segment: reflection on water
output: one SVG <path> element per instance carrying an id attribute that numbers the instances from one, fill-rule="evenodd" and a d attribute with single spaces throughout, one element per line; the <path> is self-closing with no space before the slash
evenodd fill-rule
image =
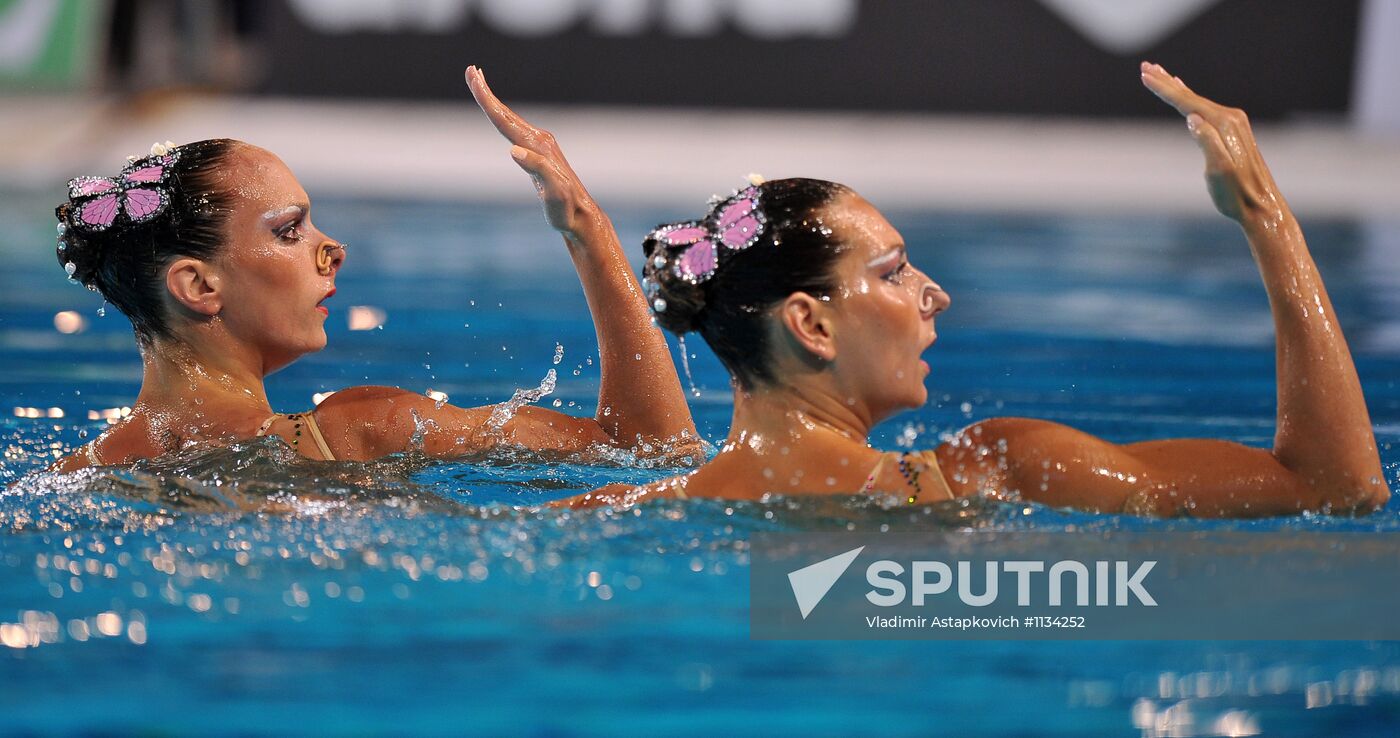
<path id="1" fill-rule="evenodd" d="M 748 641 L 748 535 L 783 530 L 1182 530 L 1211 529 L 1400 531 L 1400 505 L 1359 520 L 1309 516 L 1263 521 L 1149 521 L 978 499 L 910 508 L 875 499 L 653 502 L 625 512 L 518 509 L 616 481 L 643 482 L 674 472 L 625 462 L 582 466 L 505 452 L 445 464 L 404 456 L 364 464 L 306 461 L 275 438 L 189 450 L 129 467 L 25 478 L 119 419 L 139 383 L 139 365 L 125 320 L 60 277 L 43 206 L 5 199 L 0 240 L 0 404 L 15 411 L 0 420 L 0 528 L 0 702 L 9 731 L 283 732 L 313 710 L 339 732 L 463 732 L 589 735 L 764 732 L 865 735 L 1391 735 L 1400 705 L 1400 645 L 1388 643 L 789 643 Z M 876 439 L 883 447 L 926 447 L 965 423 L 998 414 L 1059 419 L 1114 440 L 1206 435 L 1266 446 L 1273 435 L 1273 358 L 1266 303 L 1241 236 L 1224 222 L 1131 217 L 1053 219 L 894 213 L 914 260 L 954 294 L 931 359 L 930 406 L 883 424 Z M 432 390 L 462 405 L 502 402 L 554 371 L 552 403 L 567 412 L 592 413 L 598 378 L 592 328 L 567 257 L 531 208 L 458 209 L 415 204 L 318 202 L 318 221 L 358 245 L 331 300 L 330 348 L 269 378 L 269 392 L 279 409 L 302 410 L 340 387 L 371 382 Z M 1305 224 L 1358 359 L 1391 485 L 1400 489 L 1400 354 L 1394 224 Z M 723 436 L 730 408 L 725 375 L 702 343 L 689 342 L 698 424 L 709 440 Z M 675 213 L 615 213 L 627 244 Z M 55 685 L 101 684 L 79 700 Z M 164 709 L 140 709 L 158 693 Z M 383 710 L 395 698 L 411 709 Z"/>

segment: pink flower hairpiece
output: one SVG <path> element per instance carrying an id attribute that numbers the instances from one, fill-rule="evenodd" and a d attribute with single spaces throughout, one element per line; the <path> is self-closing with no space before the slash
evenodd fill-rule
<path id="1" fill-rule="evenodd" d="M 68 181 L 69 197 L 74 203 L 72 218 L 74 225 L 90 231 L 103 231 L 113 226 L 119 215 L 124 215 L 131 223 L 144 223 L 160 215 L 169 206 L 169 192 L 167 184 L 170 169 L 179 158 L 178 150 L 150 156 L 129 163 L 117 177 L 81 176 Z"/>
<path id="2" fill-rule="evenodd" d="M 690 221 L 665 226 L 655 231 L 649 236 L 671 250 L 680 252 L 674 258 L 673 270 L 677 277 L 692 284 L 698 284 L 710 279 L 718 268 L 720 250 L 741 251 L 757 243 L 766 219 L 759 206 L 757 187 L 750 186 L 721 202 L 709 217 L 701 221 Z M 657 269 L 665 265 L 664 256 L 654 265 Z"/>

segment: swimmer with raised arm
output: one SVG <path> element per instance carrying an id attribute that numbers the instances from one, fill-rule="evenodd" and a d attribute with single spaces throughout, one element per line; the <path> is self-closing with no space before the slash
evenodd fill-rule
<path id="1" fill-rule="evenodd" d="M 143 382 L 130 416 L 53 466 L 60 471 L 152 458 L 197 442 L 225 443 L 262 435 L 276 435 L 311 459 L 366 460 L 409 449 L 419 422 L 422 454 L 441 457 L 458 456 L 505 444 L 546 452 L 586 453 L 600 444 L 630 449 L 664 440 L 686 448 L 699 442 L 662 334 L 653 324 L 609 219 L 582 187 L 552 135 L 527 123 L 494 97 L 479 69 L 468 68 L 466 81 L 479 106 L 512 146 L 510 155 L 535 181 L 548 223 L 562 234 L 595 319 L 602 377 L 596 418 L 578 418 L 530 405 L 493 420 L 492 407 L 458 408 L 409 391 L 386 387 L 354 387 L 336 392 L 312 410 L 287 414 L 272 411 L 263 384 L 267 375 L 326 345 L 327 310 L 347 249 L 312 223 L 310 199 L 289 169 L 271 152 L 235 140 L 219 139 L 153 149 L 152 156 L 132 162 L 115 178 L 81 177 L 71 181 L 68 201 L 59 206 L 58 258 L 72 279 L 97 291 L 132 320 L 143 360 Z"/>
<path id="2" fill-rule="evenodd" d="M 889 493 L 916 505 L 992 491 L 1056 506 L 1166 516 L 1266 516 L 1312 511 L 1366 514 L 1390 499 L 1362 390 L 1333 308 L 1296 222 L 1260 156 L 1244 113 L 1200 97 L 1157 65 L 1142 64 L 1143 85 L 1186 117 L 1189 130 L 1204 152 L 1208 187 L 1217 209 L 1243 228 L 1268 293 L 1277 336 L 1277 431 L 1272 451 L 1220 440 L 1186 439 L 1114 444 L 1057 423 L 1021 418 L 996 418 L 977 422 L 931 452 L 884 453 L 867 446 L 870 428 L 901 409 L 921 406 L 928 399 L 921 353 L 935 341 L 935 317 L 951 305 L 945 290 L 908 261 L 901 236 L 874 207 L 843 185 L 807 179 L 779 180 L 748 188 L 714 207 L 703 220 L 661 227 L 646 240 L 646 287 L 659 323 L 675 333 L 698 331 L 729 370 L 736 388 L 732 428 L 718 455 L 695 472 L 640 488 L 608 487 L 564 504 L 627 504 L 650 496 L 758 498 L 765 494 Z"/>

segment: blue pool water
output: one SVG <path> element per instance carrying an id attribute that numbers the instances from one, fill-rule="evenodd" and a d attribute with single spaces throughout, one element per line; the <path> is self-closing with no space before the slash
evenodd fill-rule
<path id="1" fill-rule="evenodd" d="M 675 470 L 539 463 L 506 455 L 451 464 L 404 458 L 330 466 L 294 458 L 274 439 L 62 479 L 29 477 L 0 495 L 0 731 L 41 733 L 460 732 L 532 735 L 1134 735 L 1144 718 L 1174 724 L 1177 736 L 1258 728 L 1271 736 L 1394 735 L 1400 725 L 1400 644 L 1385 642 L 1226 643 L 758 642 L 748 640 L 748 535 L 754 531 L 824 529 L 1116 530 L 1197 529 L 1400 531 L 1400 504 L 1363 519 L 1304 517 L 1248 522 L 1151 521 L 982 502 L 951 504 L 926 515 L 849 502 L 755 505 L 669 501 L 621 514 L 520 513 L 500 504 L 557 499 L 613 480 L 647 481 Z M 881 426 L 878 445 L 927 447 L 972 419 L 1024 414 L 1066 422 L 1116 441 L 1203 435 L 1267 446 L 1273 433 L 1273 355 L 1267 304 L 1241 236 L 1224 220 L 1129 216 L 1088 218 L 892 213 L 914 259 L 954 295 L 931 358 L 931 404 Z M 318 225 L 354 245 L 332 306 L 329 347 L 270 378 L 273 404 L 288 411 L 310 406 L 312 394 L 370 382 L 446 392 L 455 404 L 495 403 L 557 371 L 558 388 L 541 403 L 591 414 L 598 376 L 591 324 L 567 259 L 534 208 L 324 200 L 316 205 Z M 141 374 L 127 323 L 116 313 L 98 317 L 99 298 L 65 282 L 52 254 L 51 202 L 30 195 L 0 198 L 0 403 L 5 454 L 0 484 L 10 485 L 105 427 L 87 413 L 132 404 Z M 1391 487 L 1400 487 L 1400 308 L 1400 223 L 1304 223 L 1357 358 Z M 709 440 L 723 438 L 731 404 L 721 368 L 699 341 L 691 342 L 697 424 Z M 244 516 L 230 509 L 230 499 L 310 491 L 332 500 L 284 516 Z M 678 213 L 617 210 L 613 214 L 630 249 L 650 225 Z M 378 330 L 348 330 L 348 305 L 377 307 L 388 319 Z M 71 309 L 87 323 L 80 333 L 57 332 L 54 315 Z"/>

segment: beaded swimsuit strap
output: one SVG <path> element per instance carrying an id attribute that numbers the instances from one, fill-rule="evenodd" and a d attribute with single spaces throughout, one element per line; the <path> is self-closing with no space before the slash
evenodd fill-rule
<path id="1" fill-rule="evenodd" d="M 265 435 L 270 428 L 272 424 L 277 418 L 282 416 L 275 414 L 268 418 L 261 424 L 256 433 L 256 437 L 261 437 Z"/>
<path id="2" fill-rule="evenodd" d="M 860 491 L 865 495 L 873 492 L 885 464 L 891 457 L 895 458 L 901 475 L 914 492 L 905 499 L 910 504 L 917 502 L 922 492 L 922 482 L 926 479 L 932 482 L 932 487 L 948 499 L 956 499 L 943 476 L 935 455 L 932 449 L 915 454 L 910 452 L 882 454 Z M 911 463 L 910 457 L 914 457 L 921 467 Z"/>
<path id="3" fill-rule="evenodd" d="M 303 428 L 309 436 L 324 460 L 332 461 L 336 459 L 326 443 L 314 416 L 308 413 L 295 413 L 291 414 L 280 414 L 269 417 L 260 427 L 256 435 L 260 437 L 265 435 L 277 419 L 285 418 L 293 423 L 293 435 L 290 439 L 293 448 L 299 450 L 299 443 L 303 436 Z"/>

